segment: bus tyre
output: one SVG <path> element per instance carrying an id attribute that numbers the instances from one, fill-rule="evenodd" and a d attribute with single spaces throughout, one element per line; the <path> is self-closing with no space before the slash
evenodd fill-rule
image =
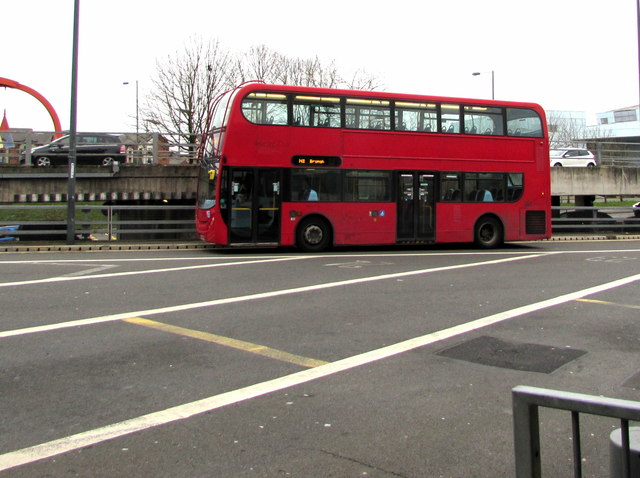
<path id="1" fill-rule="evenodd" d="M 485 216 L 478 220 L 475 229 L 474 236 L 474 240 L 477 246 L 484 249 L 494 248 L 502 244 L 503 240 L 503 229 L 501 224 L 495 217 Z"/>
<path id="2" fill-rule="evenodd" d="M 331 229 L 329 224 L 325 219 L 318 217 L 303 219 L 297 229 L 297 239 L 296 244 L 298 248 L 305 252 L 320 252 L 326 249 L 329 245 L 331 241 Z"/>

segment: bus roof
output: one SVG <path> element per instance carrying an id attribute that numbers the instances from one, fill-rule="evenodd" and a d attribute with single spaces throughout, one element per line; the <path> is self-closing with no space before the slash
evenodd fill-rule
<path id="1" fill-rule="evenodd" d="M 356 90 L 332 88 L 324 88 L 303 86 L 270 84 L 259 81 L 253 81 L 240 86 L 237 91 L 239 97 L 243 97 L 247 94 L 254 91 L 265 91 L 285 93 L 299 93 L 318 95 L 341 96 L 354 96 L 372 98 L 414 101 L 430 101 L 444 103 L 455 103 L 465 105 L 477 105 L 503 107 L 509 107 L 530 108 L 543 112 L 544 110 L 538 103 L 471 98 L 413 94 L 382 91 Z"/>

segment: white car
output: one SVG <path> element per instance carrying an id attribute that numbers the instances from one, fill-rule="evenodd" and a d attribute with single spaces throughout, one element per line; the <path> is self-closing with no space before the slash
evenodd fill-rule
<path id="1" fill-rule="evenodd" d="M 554 149 L 550 151 L 550 163 L 552 167 L 596 167 L 595 155 L 586 149 L 572 148 L 563 148 L 561 149 Z"/>

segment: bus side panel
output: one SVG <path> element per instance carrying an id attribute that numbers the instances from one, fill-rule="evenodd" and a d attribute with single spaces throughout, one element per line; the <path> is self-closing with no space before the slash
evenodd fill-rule
<path id="1" fill-rule="evenodd" d="M 469 242 L 473 240 L 473 231 L 469 229 L 467 223 L 469 219 L 469 213 L 467 210 L 468 204 L 454 203 L 438 203 L 436 211 L 436 225 L 435 229 L 436 237 L 436 242 Z"/>
<path id="2" fill-rule="evenodd" d="M 504 227 L 505 241 L 512 241 L 537 238 L 534 236 L 526 237 L 525 229 L 525 212 L 519 208 L 514 208 L 513 204 L 505 203 L 476 203 L 439 203 L 437 211 L 437 216 L 436 233 L 436 242 L 442 243 L 451 242 L 473 242 L 475 224 L 480 217 L 487 214 L 497 217 Z"/>
<path id="3" fill-rule="evenodd" d="M 282 207 L 282 226 L 281 245 L 295 245 L 296 228 L 302 219 L 311 214 L 317 214 L 326 218 L 331 224 L 333 231 L 333 244 L 340 245 L 394 244 L 396 240 L 396 207 L 394 203 L 284 203 Z"/>

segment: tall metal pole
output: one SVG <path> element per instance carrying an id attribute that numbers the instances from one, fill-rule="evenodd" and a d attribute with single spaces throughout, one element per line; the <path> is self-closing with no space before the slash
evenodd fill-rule
<path id="1" fill-rule="evenodd" d="M 138 80 L 136 80 L 136 142 L 139 143 L 139 95 Z"/>
<path id="2" fill-rule="evenodd" d="M 639 90 L 639 98 L 638 96 L 639 103 L 638 103 L 640 106 L 640 0 L 636 1 L 637 13 L 637 26 L 638 48 L 638 71 L 639 73 L 638 78 L 639 84 L 638 82 Z"/>
<path id="3" fill-rule="evenodd" d="M 493 69 L 491 72 L 492 96 L 492 100 L 495 100 L 495 73 Z"/>
<path id="4" fill-rule="evenodd" d="M 491 82 L 492 100 L 495 99 L 495 70 L 491 70 Z M 472 73 L 472 76 L 479 76 L 483 73 L 479 72 L 476 72 Z"/>
<path id="5" fill-rule="evenodd" d="M 73 52 L 72 57 L 71 96 L 70 121 L 70 134 L 68 164 L 68 183 L 67 206 L 67 244 L 73 244 L 75 239 L 75 231 L 76 179 L 77 125 L 77 81 L 78 57 L 79 8 L 80 0 L 74 0 Z"/>

